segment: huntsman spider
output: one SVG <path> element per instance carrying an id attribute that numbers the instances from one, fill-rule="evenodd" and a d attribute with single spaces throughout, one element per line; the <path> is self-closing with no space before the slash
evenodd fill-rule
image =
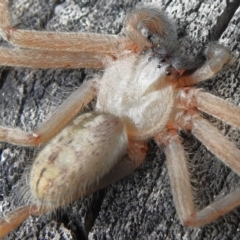
<path id="1" fill-rule="evenodd" d="M 197 227 L 210 223 L 240 205 L 240 189 L 236 190 L 199 211 L 195 210 L 189 175 L 183 147 L 178 133 L 182 130 L 189 131 L 226 165 L 240 176 L 240 151 L 201 115 L 201 111 L 240 129 L 240 108 L 220 98 L 194 87 L 198 83 L 210 78 L 222 69 L 223 65 L 228 62 L 230 55 L 227 48 L 217 43 L 211 43 L 205 49 L 200 59 L 182 56 L 177 49 L 177 34 L 173 23 L 163 12 L 152 6 L 139 6 L 127 16 L 123 25 L 124 34 L 116 35 L 85 33 L 57 32 L 23 30 L 12 27 L 6 2 L 0 0 L 0 34 L 8 44 L 0 47 L 0 65 L 39 68 L 105 68 L 103 76 L 85 82 L 43 123 L 32 133 L 4 126 L 0 126 L 0 141 L 22 146 L 43 146 L 42 150 L 35 159 L 28 176 L 28 205 L 24 205 L 7 214 L 5 218 L 0 220 L 0 237 L 4 236 L 19 225 L 31 215 L 40 215 L 58 208 L 108 185 L 130 174 L 143 163 L 147 152 L 146 141 L 152 138 L 165 152 L 174 201 L 179 218 L 183 225 Z M 81 112 L 93 99 L 97 99 L 93 111 Z"/>

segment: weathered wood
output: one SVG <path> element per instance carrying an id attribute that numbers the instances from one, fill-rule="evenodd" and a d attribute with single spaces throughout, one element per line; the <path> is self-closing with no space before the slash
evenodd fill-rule
<path id="1" fill-rule="evenodd" d="M 81 201 L 76 202 L 53 215 L 38 217 L 31 217 L 21 225 L 19 229 L 11 233 L 6 239 L 156 239 L 240 239 L 240 218 L 238 209 L 214 223 L 202 228 L 185 228 L 180 223 L 173 204 L 169 181 L 163 152 L 150 142 L 150 150 L 145 164 L 133 175 Z M 202 84 L 201 87 L 215 94 L 236 104 L 240 104 L 240 43 L 240 13 L 239 0 L 227 1 L 222 0 L 192 1 L 169 0 L 155 1 L 145 1 L 141 2 L 154 2 L 156 6 L 163 8 L 176 22 L 179 37 L 187 53 L 195 55 L 210 41 L 219 41 L 223 44 L 228 46 L 231 52 L 231 62 L 216 77 Z M 4 125 L 23 128 L 30 131 L 46 118 L 83 80 L 94 76 L 97 71 L 89 70 L 47 70 L 0 67 L 0 120 Z M 16 0 L 11 2 L 11 9 L 16 25 L 22 28 L 47 29 L 62 31 L 86 31 L 116 34 L 120 32 L 125 15 L 135 6 L 138 1 L 83 1 L 71 0 L 59 5 L 57 0 Z M 184 135 L 184 143 L 188 155 L 189 163 L 196 200 L 196 205 L 200 208 L 208 204 L 218 195 L 223 195 L 237 187 L 240 182 L 238 177 L 222 164 L 195 139 L 189 135 Z M 19 180 L 25 166 L 29 166 L 36 152 L 31 149 L 12 146 L 4 143 L 0 143 L 1 150 L 0 173 L 0 214 L 13 207 L 12 203 L 14 192 L 23 183 Z M 221 131 L 240 148 L 239 131 L 212 118 L 208 119 Z M 14 204 L 19 202 L 16 198 Z"/>

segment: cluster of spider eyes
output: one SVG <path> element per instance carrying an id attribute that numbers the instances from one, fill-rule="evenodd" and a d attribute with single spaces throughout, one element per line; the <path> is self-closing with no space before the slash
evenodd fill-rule
<path id="1" fill-rule="evenodd" d="M 164 63 L 168 62 L 166 61 L 166 57 L 161 56 L 157 55 L 154 55 L 154 57 L 158 56 L 156 57 L 159 58 L 159 62 L 160 62 L 157 66 L 157 68 L 161 68 L 163 63 Z M 170 63 L 169 65 L 166 69 L 166 75 L 169 76 L 171 75 L 172 71 L 171 72 L 171 67 L 172 67 Z M 150 56 L 148 59 L 149 62 L 152 60 L 153 56 Z"/>
<path id="2" fill-rule="evenodd" d="M 168 67 L 166 69 L 166 75 L 169 76 L 172 74 L 172 69 L 173 67 L 169 61 L 168 62 L 167 55 L 165 53 L 164 49 L 159 48 L 158 45 L 146 50 L 144 50 L 143 49 L 142 54 L 150 54 L 150 56 L 148 58 L 149 63 L 153 58 L 157 58 L 159 61 L 159 65 L 158 63 L 157 68 L 161 68 L 163 64 L 168 64 Z"/>

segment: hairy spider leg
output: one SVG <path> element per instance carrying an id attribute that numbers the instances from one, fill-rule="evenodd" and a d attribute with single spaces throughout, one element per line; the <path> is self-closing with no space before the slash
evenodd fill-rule
<path id="1" fill-rule="evenodd" d="M 28 133 L 18 129 L 5 127 L 0 125 L 0 140 L 14 144 L 24 146 L 39 146 L 47 142 L 59 133 L 81 110 L 85 106 L 92 101 L 96 94 L 96 87 L 97 83 L 96 78 L 95 80 L 85 82 L 73 93 L 70 96 L 47 120 L 40 125 L 36 131 L 32 133 Z"/>

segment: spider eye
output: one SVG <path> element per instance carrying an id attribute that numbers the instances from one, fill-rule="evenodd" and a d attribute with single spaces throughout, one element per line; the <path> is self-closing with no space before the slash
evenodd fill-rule
<path id="1" fill-rule="evenodd" d="M 159 64 L 158 63 L 157 68 L 161 68 L 161 65 Z"/>

